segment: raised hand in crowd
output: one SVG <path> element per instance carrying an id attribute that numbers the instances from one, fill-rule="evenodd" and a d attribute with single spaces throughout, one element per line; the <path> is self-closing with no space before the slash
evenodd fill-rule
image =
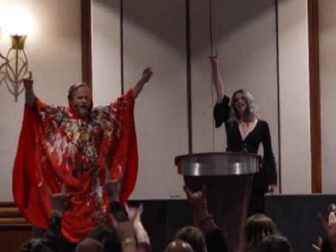
<path id="1" fill-rule="evenodd" d="M 121 181 L 119 180 L 111 180 L 110 177 L 110 172 L 107 168 L 105 171 L 105 176 L 106 180 L 105 181 L 105 185 L 107 193 L 109 200 L 110 210 L 111 212 L 114 216 L 116 220 L 120 222 L 126 221 L 129 219 L 125 208 L 121 205 L 120 200 L 121 185 Z"/>
<path id="2" fill-rule="evenodd" d="M 335 212 L 331 211 L 328 216 L 328 221 L 327 221 L 322 217 L 320 216 L 322 226 L 326 233 L 326 239 L 324 239 L 320 245 L 321 246 L 314 246 L 316 250 L 320 251 L 321 252 L 336 252 L 336 219 Z"/>
<path id="3" fill-rule="evenodd" d="M 312 244 L 313 249 L 318 252 L 322 251 L 321 250 L 322 245 L 323 241 L 322 237 L 320 236 L 318 236 L 317 242 Z"/>
<path id="4" fill-rule="evenodd" d="M 200 225 L 202 221 L 209 217 L 213 217 L 209 214 L 208 210 L 208 207 L 206 193 L 206 187 L 204 184 L 201 191 L 193 192 L 185 185 L 183 186 L 184 190 L 186 194 L 187 198 L 190 203 L 192 210 L 195 223 L 198 227 Z"/>
<path id="5" fill-rule="evenodd" d="M 57 193 L 48 192 L 51 198 L 51 217 L 48 228 L 42 237 L 38 238 L 34 238 L 30 240 L 30 241 L 23 245 L 21 252 L 33 252 L 40 251 L 51 252 L 62 251 L 65 246 L 61 231 L 62 225 L 61 227 L 63 213 L 66 211 L 67 207 L 68 199 L 69 199 L 66 193 L 66 188 L 64 184 L 62 186 L 61 192 Z"/>
<path id="6" fill-rule="evenodd" d="M 119 196 L 121 189 L 121 185 L 120 181 L 116 180 L 107 179 L 105 184 L 107 192 L 110 202 L 118 202 L 120 201 Z"/>
<path id="7" fill-rule="evenodd" d="M 213 216 L 209 213 L 207 200 L 206 193 L 206 187 L 204 184 L 201 191 L 192 192 L 185 184 L 184 189 L 188 200 L 191 206 L 195 224 L 202 232 L 204 236 L 206 243 L 206 249 L 201 251 L 216 252 L 228 252 L 228 245 L 225 238 L 223 233 L 218 227 L 214 221 Z M 183 230 L 182 228 L 176 237 L 177 238 L 185 237 L 183 234 Z M 192 245 L 193 245 L 193 242 L 185 239 L 182 239 L 185 241 Z M 187 228 L 184 231 L 193 230 Z M 191 233 L 196 233 L 195 231 Z M 194 246 L 194 251 L 196 246 Z"/>
<path id="8" fill-rule="evenodd" d="M 139 204 L 141 205 L 137 208 L 127 206 L 126 204 L 126 211 L 130 219 L 133 219 L 133 225 L 135 232 L 136 237 L 138 244 L 149 244 L 150 246 L 150 240 L 147 232 L 143 225 L 142 221 L 141 220 L 141 216 L 143 212 L 143 204 Z"/>
<path id="9" fill-rule="evenodd" d="M 65 184 L 63 184 L 60 193 L 57 193 L 51 194 L 51 216 L 56 215 L 62 217 L 64 212 L 65 212 L 68 204 L 69 197 L 66 192 L 66 188 Z"/>
<path id="10" fill-rule="evenodd" d="M 132 216 L 128 221 L 120 222 L 119 222 L 111 212 L 110 216 L 111 222 L 113 227 L 116 232 L 123 251 L 124 252 L 136 252 L 137 250 L 137 246 L 136 235 L 134 227 L 135 216 Z"/>

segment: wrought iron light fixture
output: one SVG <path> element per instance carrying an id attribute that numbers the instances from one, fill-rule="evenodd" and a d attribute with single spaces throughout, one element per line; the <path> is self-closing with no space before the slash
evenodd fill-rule
<path id="1" fill-rule="evenodd" d="M 10 49 L 8 51 L 6 57 L 0 53 L 0 86 L 3 82 L 7 87 L 8 91 L 14 96 L 16 102 L 18 101 L 18 97 L 24 90 L 23 84 L 23 80 L 24 76 L 28 73 L 28 59 L 26 54 L 24 50 L 24 46 L 25 42 L 27 36 L 23 35 L 11 35 L 11 40 L 12 44 Z"/>

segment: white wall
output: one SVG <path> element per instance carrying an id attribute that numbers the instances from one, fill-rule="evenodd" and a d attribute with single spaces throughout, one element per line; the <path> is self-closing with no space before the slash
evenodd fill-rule
<path id="1" fill-rule="evenodd" d="M 335 160 L 336 154 L 336 122 L 334 114 L 336 106 L 336 101 L 335 97 L 336 91 L 336 87 L 335 83 L 336 79 L 336 14 L 336 2 L 328 0 L 319 0 L 319 13 L 320 59 L 320 74 L 321 96 L 321 124 L 322 146 L 322 188 L 324 193 L 336 193 L 336 188 L 335 184 L 336 178 Z"/>
<path id="2" fill-rule="evenodd" d="M 81 52 L 80 7 L 80 1 L 56 0 L 9 0 L 7 4 L 17 4 L 29 11 L 35 20 L 35 29 L 28 36 L 26 43 L 26 50 L 29 60 L 29 68 L 32 70 L 34 79 L 34 86 L 36 94 L 46 102 L 56 104 L 67 104 L 66 99 L 67 90 L 70 84 L 81 80 Z M 9 94 L 5 85 L 0 85 L 0 137 L 1 141 L 0 148 L 0 170 L 1 168 L 0 183 L 1 187 L 0 194 L 0 201 L 12 201 L 12 171 L 14 158 L 16 153 L 17 143 L 22 121 L 24 101 L 24 96 L 20 95 L 18 103 L 14 103 L 14 97 Z M 0 41 L 0 51 L 5 55 L 5 49 L 9 47 L 9 43 L 5 37 L 2 37 Z"/>
<path id="3" fill-rule="evenodd" d="M 93 50 L 92 57 L 92 63 L 93 69 L 92 73 L 93 87 L 93 100 L 96 105 L 106 104 L 117 98 L 121 93 L 121 84 L 120 49 L 120 14 L 119 16 L 120 11 L 119 0 L 96 0 L 92 2 L 91 10 L 92 12 L 92 46 Z"/>
<path id="4" fill-rule="evenodd" d="M 155 73 L 151 81 L 137 100 L 136 115 L 140 156 L 140 166 L 138 183 L 133 198 L 173 198 L 182 196 L 181 179 L 177 174 L 173 159 L 177 155 L 187 153 L 186 69 L 185 60 L 185 12 L 184 1 L 162 1 L 147 0 L 140 3 L 136 1 L 125 1 L 124 32 L 125 88 L 131 87 L 137 80 L 145 66 L 152 66 Z M 310 170 L 309 112 L 308 69 L 307 4 L 304 0 L 281 0 L 279 4 L 280 99 L 282 187 L 284 193 L 310 193 Z M 81 80 L 80 1 L 52 0 L 11 0 L 32 11 L 37 23 L 36 33 L 28 37 L 26 49 L 30 60 L 30 68 L 34 73 L 36 93 L 48 103 L 66 104 L 65 94 L 70 83 Z M 254 89 L 250 83 L 255 83 L 268 90 L 268 84 L 274 82 L 273 64 L 268 65 L 266 59 L 274 56 L 273 25 L 274 12 L 270 6 L 243 25 L 233 26 L 225 32 L 228 36 L 216 37 L 216 43 L 220 43 L 219 49 L 220 57 L 227 57 L 228 61 L 224 60 L 221 71 L 229 78 L 227 83 L 246 83 L 248 89 Z M 92 7 L 93 17 L 99 17 L 99 22 L 93 24 L 93 45 L 99 49 L 93 53 L 93 65 L 98 64 L 100 68 L 94 68 L 94 98 L 96 104 L 106 103 L 120 94 L 119 22 L 118 1 L 100 0 L 98 5 Z M 16 104 L 4 85 L 0 85 L 0 137 L 1 183 L 0 201 L 11 201 L 11 174 L 22 117 L 23 103 L 23 96 L 18 97 L 20 101 Z M 197 96 L 210 88 L 210 77 L 208 65 L 205 58 L 207 54 L 207 33 L 197 33 L 196 29 L 192 35 L 199 34 L 203 40 L 202 49 L 193 54 L 193 101 L 202 100 Z M 274 152 L 277 152 L 277 128 L 276 115 L 273 111 L 275 97 L 271 87 L 271 95 L 260 93 L 252 90 L 258 102 L 262 117 L 271 122 Z M 211 132 L 202 131 L 209 123 L 211 116 L 211 110 L 204 113 L 205 119 L 197 126 L 198 121 L 193 121 L 194 126 L 200 134 L 193 140 L 198 152 L 213 147 L 212 141 L 206 140 Z M 237 16 L 243 18 L 257 12 L 255 8 L 265 5 L 266 1 L 261 0 L 254 4 L 246 5 L 246 9 Z M 245 63 L 239 66 L 247 75 L 237 76 L 231 72 L 239 63 Z M 240 53 L 242 61 L 234 56 L 238 48 L 245 49 L 247 53 Z M 111 17 L 102 7 L 103 3 L 113 8 Z M 0 50 L 8 47 L 8 41 L 1 37 Z M 206 98 L 206 107 L 211 107 L 211 99 Z M 226 28 L 220 26 L 226 24 L 219 21 L 220 27 L 216 32 Z M 228 92 L 232 93 L 236 86 L 228 87 Z M 194 12 L 195 18 L 204 19 L 206 15 L 198 16 Z M 243 41 L 239 36 L 248 36 L 247 41 Z M 107 21 L 108 25 L 103 26 L 100 21 Z M 193 104 L 194 112 L 199 113 L 195 108 L 199 105 Z M 216 143 L 217 149 L 225 146 Z M 249 59 L 255 58 L 255 66 Z M 104 10 L 103 14 L 99 15 L 99 10 Z M 204 80 L 206 86 L 200 86 Z M 251 75 L 254 81 L 249 82 Z M 258 75 L 258 69 L 263 71 Z M 201 72 L 194 71 L 202 68 Z M 97 41 L 100 36 L 103 40 Z"/>
<path id="5" fill-rule="evenodd" d="M 307 0 L 285 0 L 279 2 L 279 62 L 280 94 L 280 108 L 281 160 L 282 193 L 311 193 L 311 187 L 310 134 L 309 95 L 308 48 Z"/>
<path id="6" fill-rule="evenodd" d="M 139 78 L 144 67 L 151 66 L 154 72 L 153 77 L 136 101 L 136 119 L 139 153 L 139 171 L 137 187 L 132 197 L 145 199 L 170 198 L 179 198 L 182 194 L 182 177 L 177 174 L 177 169 L 174 163 L 174 157 L 187 151 L 187 113 L 185 63 L 185 2 L 178 0 L 163 1 L 151 0 L 133 1 L 124 1 L 124 27 L 125 87 L 131 88 Z"/>

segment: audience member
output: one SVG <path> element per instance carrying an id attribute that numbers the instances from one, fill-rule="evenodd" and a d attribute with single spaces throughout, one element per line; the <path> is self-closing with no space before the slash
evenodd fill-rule
<path id="1" fill-rule="evenodd" d="M 190 244 L 184 241 L 180 240 L 172 240 L 167 246 L 164 252 L 194 252 L 194 251 Z"/>
<path id="2" fill-rule="evenodd" d="M 62 236 L 61 229 L 62 217 L 65 210 L 66 210 L 68 198 L 66 195 L 64 186 L 61 193 L 51 195 L 51 218 L 49 224 L 49 228 L 42 237 L 38 238 L 34 238 L 22 246 L 21 252 L 51 252 L 64 251 L 68 249 L 71 245 L 66 243 Z"/>
<path id="3" fill-rule="evenodd" d="M 87 238 L 80 242 L 76 248 L 75 252 L 104 252 L 103 244 L 99 242 L 95 239 L 91 238 Z"/>
<path id="4" fill-rule="evenodd" d="M 293 251 L 292 247 L 287 238 L 277 234 L 273 235 L 271 235 L 264 238 L 256 248 L 253 252 L 291 252 Z"/>
<path id="5" fill-rule="evenodd" d="M 267 237 L 272 235 L 279 234 L 279 232 L 275 224 L 270 218 L 263 214 L 254 214 L 248 218 L 247 222 L 244 227 L 243 234 L 243 242 L 241 246 L 241 252 L 251 252 L 255 250 L 259 245 L 262 240 Z"/>
<path id="6" fill-rule="evenodd" d="M 330 212 L 328 216 L 328 221 L 324 220 L 324 218 L 320 217 L 323 228 L 325 230 L 326 234 L 326 238 L 323 239 L 318 246 L 314 245 L 313 245 L 316 250 L 320 252 L 336 252 L 336 219 L 335 212 Z"/>
<path id="7" fill-rule="evenodd" d="M 223 252 L 228 252 L 228 246 L 222 231 L 219 228 L 214 221 L 213 216 L 209 213 L 208 209 L 208 205 L 206 195 L 206 188 L 207 187 L 203 186 L 202 191 L 193 192 L 186 186 L 184 186 L 184 190 L 191 206 L 195 224 L 202 232 L 204 235 L 206 243 L 206 250 L 198 250 L 198 248 L 194 247 L 195 251 Z M 192 245 L 194 244 L 195 236 L 190 240 L 185 240 L 188 242 Z M 196 244 L 202 244 L 202 240 L 199 235 L 196 236 L 200 239 Z M 182 237 L 178 232 L 181 237 L 179 238 L 184 240 L 184 238 L 191 237 L 186 235 Z M 194 229 L 194 234 L 198 233 Z M 189 231 L 188 227 L 185 231 Z"/>
<path id="8" fill-rule="evenodd" d="M 180 229 L 179 229 L 175 235 L 174 239 L 179 239 L 183 241 L 188 242 L 192 247 L 193 248 L 194 252 L 207 252 L 207 246 L 206 241 L 204 235 L 200 229 L 196 227 L 192 226 L 186 226 Z"/>
<path id="9" fill-rule="evenodd" d="M 137 208 L 129 208 L 126 203 L 125 207 L 121 205 L 119 201 L 120 189 L 120 182 L 110 180 L 106 182 L 106 187 L 110 203 L 111 216 L 110 216 L 112 225 L 103 225 L 93 230 L 88 236 L 100 242 L 103 246 L 105 252 L 144 252 L 150 252 L 151 248 L 150 241 L 147 233 L 141 222 L 141 215 L 143 211 L 142 205 Z"/>

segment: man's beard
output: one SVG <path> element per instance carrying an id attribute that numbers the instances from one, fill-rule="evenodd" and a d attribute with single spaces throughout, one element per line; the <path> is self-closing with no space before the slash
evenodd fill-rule
<path id="1" fill-rule="evenodd" d="M 83 106 L 77 106 L 76 109 L 77 112 L 79 117 L 84 118 L 89 116 L 91 109 L 89 107 Z"/>

